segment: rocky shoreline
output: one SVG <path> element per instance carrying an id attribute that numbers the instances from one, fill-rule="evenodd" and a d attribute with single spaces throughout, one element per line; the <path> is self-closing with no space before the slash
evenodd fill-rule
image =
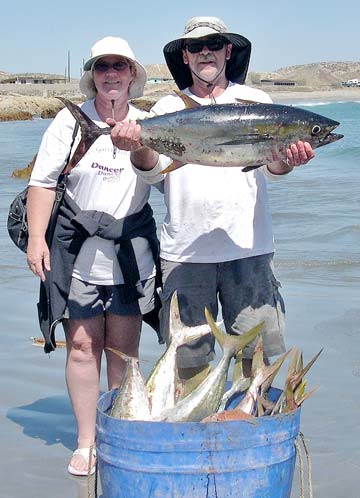
<path id="1" fill-rule="evenodd" d="M 62 88 L 54 88 L 56 85 L 41 85 L 42 88 L 15 88 L 19 92 L 26 92 L 26 94 L 13 92 L 13 87 L 11 94 L 9 91 L 0 93 L 0 121 L 21 120 L 27 120 L 35 117 L 48 118 L 53 118 L 64 105 L 55 97 L 60 96 L 68 98 L 75 102 L 80 102 L 84 100 L 78 89 L 78 84 Z M 260 87 L 271 95 L 274 102 L 279 103 L 310 101 L 319 102 L 341 101 L 360 100 L 360 88 L 320 89 L 307 89 L 303 91 L 293 90 L 279 90 L 272 87 Z M 144 110 L 149 110 L 154 103 L 162 96 L 168 93 L 174 89 L 174 83 L 167 83 L 165 84 L 148 84 L 145 89 L 144 97 L 131 101 L 134 105 Z M 25 87 L 39 87 L 40 85 L 22 85 Z"/>

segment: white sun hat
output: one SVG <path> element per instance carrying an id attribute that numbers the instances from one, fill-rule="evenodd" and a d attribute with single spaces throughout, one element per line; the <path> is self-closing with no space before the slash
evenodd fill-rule
<path id="1" fill-rule="evenodd" d="M 89 99 L 96 97 L 96 90 L 93 79 L 93 65 L 100 58 L 111 55 L 118 55 L 127 59 L 135 69 L 136 74 L 129 87 L 129 99 L 137 98 L 142 96 L 147 79 L 147 74 L 143 65 L 138 61 L 126 40 L 116 37 L 108 36 L 96 42 L 91 49 L 91 53 L 90 58 L 84 63 L 84 71 L 79 84 L 81 92 Z"/>

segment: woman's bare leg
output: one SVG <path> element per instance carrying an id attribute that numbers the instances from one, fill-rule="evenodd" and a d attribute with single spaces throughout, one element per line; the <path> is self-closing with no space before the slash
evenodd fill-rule
<path id="1" fill-rule="evenodd" d="M 78 448 L 88 448 L 93 444 L 95 437 L 96 408 L 99 394 L 99 384 L 101 364 L 101 357 L 105 346 L 112 347 L 132 356 L 137 356 L 140 335 L 141 321 L 141 315 L 135 316 L 121 316 L 108 313 L 105 317 L 101 316 L 85 320 L 64 319 L 64 328 L 66 336 L 67 344 L 66 379 L 69 395 L 77 424 L 78 434 Z M 118 357 L 107 350 L 107 366 L 109 389 L 117 387 L 121 382 L 125 369 L 125 363 Z M 70 462 L 71 466 L 80 471 L 87 470 L 87 463 L 81 455 L 74 455 Z"/>
<path id="2" fill-rule="evenodd" d="M 142 319 L 141 315 L 122 316 L 106 313 L 106 326 L 105 347 L 110 347 L 119 350 L 129 356 L 138 357 L 139 351 L 139 345 Z M 107 358 L 107 368 L 108 388 L 112 389 L 119 386 L 125 373 L 126 364 L 122 359 L 113 353 L 105 349 L 105 353 Z"/>

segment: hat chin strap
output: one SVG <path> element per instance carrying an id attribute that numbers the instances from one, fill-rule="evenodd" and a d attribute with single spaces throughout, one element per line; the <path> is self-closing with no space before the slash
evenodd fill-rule
<path id="1" fill-rule="evenodd" d="M 215 85 L 216 81 L 219 79 L 222 74 L 224 70 L 226 65 L 227 59 L 226 60 L 225 58 L 224 63 L 221 69 L 215 77 L 209 82 L 206 80 L 200 77 L 195 71 L 191 70 L 191 73 L 195 75 L 196 77 L 197 78 L 203 82 L 206 83 L 207 88 L 209 88 Z"/>

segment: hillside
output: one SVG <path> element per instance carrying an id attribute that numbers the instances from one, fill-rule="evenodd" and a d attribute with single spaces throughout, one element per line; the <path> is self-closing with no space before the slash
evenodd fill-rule
<path id="1" fill-rule="evenodd" d="M 310 86 L 316 88 L 327 86 L 339 86 L 342 81 L 355 78 L 360 78 L 360 62 L 322 62 L 300 65 L 296 65 L 282 68 L 270 73 L 260 73 L 254 72 L 250 73 L 248 79 L 252 82 L 257 82 L 261 79 L 287 79 L 294 80 L 300 86 Z"/>
<path id="2" fill-rule="evenodd" d="M 246 83 L 251 86 L 263 89 L 271 94 L 274 102 L 282 102 L 290 100 L 294 97 L 298 100 L 302 98 L 319 98 L 319 92 L 323 100 L 358 100 L 360 96 L 360 88 L 345 88 L 340 85 L 342 81 L 355 78 L 360 78 L 360 62 L 322 62 L 281 68 L 271 73 L 263 73 L 253 72 L 249 73 Z M 23 119 L 30 119 L 34 116 L 53 117 L 62 105 L 58 100 L 52 97 L 62 96 L 77 102 L 84 100 L 84 96 L 80 93 L 78 80 L 72 79 L 71 83 L 51 84 L 0 84 L 0 121 Z M 165 64 L 155 64 L 146 67 L 149 79 L 144 92 L 144 97 L 137 99 L 133 102 L 136 106 L 148 111 L 156 101 L 164 95 L 172 91 L 176 86 Z M 281 86 L 272 84 L 271 80 L 291 80 L 295 82 L 295 86 Z M 269 81 L 266 83 L 260 83 L 264 79 Z M 158 82 L 161 78 L 164 82 Z"/>

